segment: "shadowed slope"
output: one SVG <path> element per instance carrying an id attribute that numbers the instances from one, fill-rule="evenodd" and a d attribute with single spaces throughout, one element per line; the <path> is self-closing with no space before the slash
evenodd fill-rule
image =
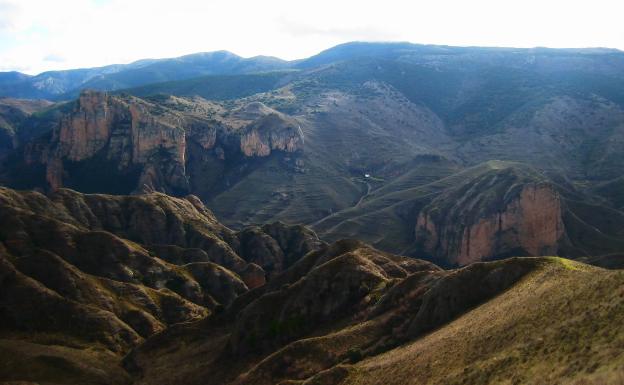
<path id="1" fill-rule="evenodd" d="M 130 381 L 128 373 L 119 365 L 124 354 L 150 337 L 173 325 L 202 319 L 228 306 L 252 287 L 263 285 L 268 277 L 261 267 L 243 258 L 255 259 L 258 254 L 240 254 L 239 235 L 219 223 L 197 197 L 175 198 L 159 193 L 137 196 L 86 195 L 62 188 L 48 196 L 35 192 L 21 192 L 0 187 L 0 355 L 4 364 L 0 370 L 0 380 L 43 381 L 47 383 L 122 384 Z M 303 227 L 275 223 L 253 230 L 247 239 L 250 244 L 274 244 L 273 254 L 264 254 L 265 260 L 293 263 L 304 254 L 323 245 L 314 233 Z M 283 264 L 273 267 L 276 274 L 284 268 Z"/>

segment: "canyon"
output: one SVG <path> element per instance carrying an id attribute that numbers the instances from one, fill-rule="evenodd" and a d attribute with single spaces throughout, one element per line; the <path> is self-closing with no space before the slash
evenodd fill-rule
<path id="1" fill-rule="evenodd" d="M 0 382 L 36 384 L 355 384 L 530 384 L 535 383 L 620 384 L 624 370 L 624 291 L 624 179 L 624 52 L 605 49 L 519 49 L 352 42 L 295 62 L 260 56 L 247 59 L 222 51 L 87 69 L 47 72 L 36 76 L 0 73 Z"/>

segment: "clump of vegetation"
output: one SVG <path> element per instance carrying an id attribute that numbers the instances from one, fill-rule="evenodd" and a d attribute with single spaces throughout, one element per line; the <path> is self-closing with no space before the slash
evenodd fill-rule
<path id="1" fill-rule="evenodd" d="M 358 348 L 354 347 L 355 348 L 350 348 L 347 353 L 348 358 L 351 363 L 356 363 L 362 360 L 363 359 L 363 355 L 362 351 Z"/>

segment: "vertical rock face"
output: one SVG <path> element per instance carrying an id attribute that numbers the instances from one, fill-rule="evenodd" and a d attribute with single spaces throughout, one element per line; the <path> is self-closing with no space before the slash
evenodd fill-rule
<path id="1" fill-rule="evenodd" d="M 241 137 L 240 143 L 241 151 L 248 157 L 254 156 L 263 157 L 270 155 L 273 149 L 288 152 L 295 152 L 303 149 L 304 137 L 301 129 L 296 121 L 287 118 L 281 114 L 275 112 L 267 115 L 257 120 L 247 127 Z"/>
<path id="2" fill-rule="evenodd" d="M 27 147 L 23 159 L 30 165 L 45 164 L 47 185 L 54 190 L 64 186 L 83 191 L 121 193 L 158 191 L 182 196 L 189 192 L 192 172 L 187 173 L 187 162 L 205 161 L 212 153 L 218 162 L 232 159 L 243 162 L 248 158 L 269 156 L 275 151 L 294 153 L 303 150 L 303 134 L 298 121 L 258 102 L 250 103 L 231 111 L 210 102 L 176 98 L 164 100 L 146 100 L 130 96 L 119 96 L 85 89 L 73 106 L 64 110 L 50 137 Z M 123 185 L 118 188 L 106 189 L 110 185 Z M 196 170 L 203 165 L 192 164 Z M 209 176 L 208 181 L 219 180 Z M 190 141 L 196 145 L 189 148 Z M 203 180 L 203 175 L 194 174 Z"/>
<path id="3" fill-rule="evenodd" d="M 266 137 L 262 138 L 261 137 L 257 130 L 252 130 L 241 137 L 241 151 L 247 156 L 257 156 L 262 157 L 270 155 L 271 151 L 270 144 Z"/>
<path id="4" fill-rule="evenodd" d="M 450 211 L 435 218 L 425 210 L 419 214 L 416 227 L 416 237 L 426 252 L 453 265 L 466 265 L 473 262 L 511 254 L 537 256 L 557 253 L 558 243 L 564 233 L 560 195 L 548 185 L 528 184 L 522 187 L 518 195 L 496 211 L 487 215 L 476 217 L 465 217 L 463 222 L 452 218 L 459 218 L 453 215 L 460 211 L 456 206 Z"/>
<path id="5" fill-rule="evenodd" d="M 151 154 L 155 149 L 162 148 L 168 150 L 172 155 L 174 160 L 183 164 L 185 159 L 185 136 L 184 123 L 181 117 L 176 116 L 172 114 L 163 114 L 157 118 L 149 112 L 146 105 L 136 103 L 129 106 L 129 110 L 132 117 L 132 125 L 133 159 L 135 163 L 145 163 Z"/>
<path id="6" fill-rule="evenodd" d="M 93 91 L 83 91 L 80 95 L 76 108 L 73 113 L 63 118 L 58 133 L 59 153 L 71 160 L 78 161 L 92 156 L 104 147 L 110 139 L 113 123 L 123 118 L 124 108 L 113 100 L 107 94 Z"/>
<path id="7" fill-rule="evenodd" d="M 519 200 L 513 202 L 508 208 L 501 220 L 501 227 L 506 230 L 518 227 L 518 242 L 532 255 L 556 253 L 556 244 L 563 235 L 564 229 L 560 196 L 550 187 L 528 186 L 523 189 Z M 517 219 L 523 219 L 517 223 Z"/>
<path id="8" fill-rule="evenodd" d="M 217 138 L 217 129 L 214 127 L 210 127 L 212 128 L 201 130 L 199 131 L 195 138 L 202 148 L 206 150 L 209 150 L 215 147 L 216 142 Z M 221 152 L 224 151 L 220 148 Z"/>
<path id="9" fill-rule="evenodd" d="M 53 147 L 47 160 L 47 181 L 53 189 L 63 186 L 63 160 L 77 162 L 84 161 L 99 155 L 103 158 L 114 162 L 120 171 L 135 165 L 142 165 L 142 172 L 138 182 L 138 189 L 145 188 L 149 190 L 167 190 L 162 186 L 169 186 L 184 192 L 188 186 L 185 175 L 185 161 L 186 139 L 183 118 L 173 113 L 160 110 L 155 106 L 136 98 L 121 99 L 101 92 L 86 90 L 81 93 L 73 111 L 62 118 L 58 128 L 53 134 Z"/>
<path id="10" fill-rule="evenodd" d="M 46 169 L 46 181 L 52 190 L 57 190 L 63 186 L 63 168 L 62 159 L 58 158 L 53 158 L 48 161 Z"/>

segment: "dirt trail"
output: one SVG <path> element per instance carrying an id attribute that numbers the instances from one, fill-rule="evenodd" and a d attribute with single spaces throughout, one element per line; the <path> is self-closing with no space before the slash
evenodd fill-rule
<path id="1" fill-rule="evenodd" d="M 366 182 L 365 183 L 367 186 L 367 191 L 363 196 L 362 195 L 358 201 L 352 208 L 356 208 L 359 207 L 359 206 L 365 198 L 369 196 L 371 192 L 371 187 L 370 183 Z"/>
<path id="2" fill-rule="evenodd" d="M 351 207 L 340 210 L 328 215 L 308 225 L 308 226 L 313 227 L 319 224 L 324 221 L 333 217 L 345 210 L 356 208 L 360 207 L 359 206 L 363 201 L 365 199 L 370 195 L 372 188 L 369 182 L 362 182 L 366 184 L 367 188 L 367 189 L 366 193 L 362 195 L 356 203 L 352 206 Z"/>

